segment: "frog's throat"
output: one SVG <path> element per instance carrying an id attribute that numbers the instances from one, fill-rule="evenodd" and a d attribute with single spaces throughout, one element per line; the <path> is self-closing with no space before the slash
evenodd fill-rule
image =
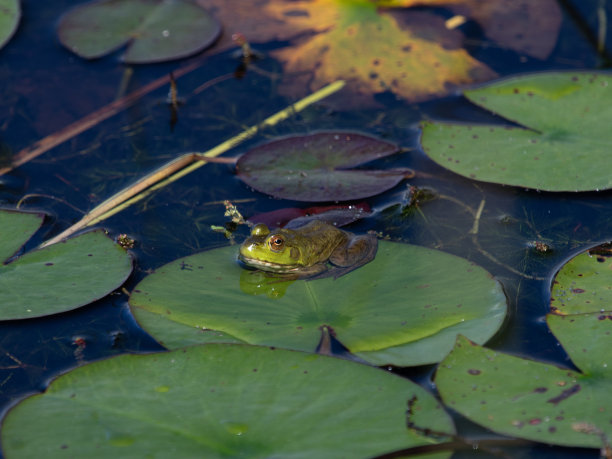
<path id="1" fill-rule="evenodd" d="M 284 265 L 257 259 L 245 257 L 244 255 L 240 254 L 239 259 L 247 265 L 256 268 L 260 269 L 264 271 L 268 271 L 280 273 L 290 273 L 298 271 L 304 268 L 303 266 L 297 265 Z"/>

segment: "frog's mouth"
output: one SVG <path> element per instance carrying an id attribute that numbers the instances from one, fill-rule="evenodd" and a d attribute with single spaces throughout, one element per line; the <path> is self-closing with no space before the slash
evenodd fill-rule
<path id="1" fill-rule="evenodd" d="M 283 265 L 272 262 L 250 258 L 247 257 L 239 253 L 238 257 L 239 261 L 250 267 L 256 268 L 265 271 L 279 273 L 290 273 L 298 271 L 302 268 L 300 265 Z"/>

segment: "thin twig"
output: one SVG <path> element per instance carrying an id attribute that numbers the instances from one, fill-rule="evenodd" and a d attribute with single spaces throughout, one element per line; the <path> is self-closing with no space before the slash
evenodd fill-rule
<path id="1" fill-rule="evenodd" d="M 494 263 L 511 272 L 521 277 L 533 280 L 543 280 L 547 278 L 538 276 L 530 275 L 524 273 L 503 262 L 484 249 L 480 244 L 478 238 L 479 224 L 485 204 L 485 200 L 482 199 L 476 212 L 470 207 L 458 200 L 449 196 L 440 195 L 439 198 L 446 199 L 460 205 L 470 212 L 474 217 L 473 227 L 467 232 L 471 237 L 472 242 L 479 253 Z"/>
<path id="2" fill-rule="evenodd" d="M 484 256 L 494 263 L 511 272 L 516 275 L 527 279 L 536 280 L 543 280 L 548 279 L 545 277 L 530 275 L 522 272 L 503 262 L 484 249 L 479 243 L 477 234 L 472 234 L 472 241 L 478 251 Z"/>
<path id="3" fill-rule="evenodd" d="M 41 248 L 60 241 L 80 230 L 104 220 L 146 197 L 151 193 L 173 182 L 206 164 L 208 158 L 215 157 L 229 150 L 254 135 L 264 127 L 273 125 L 289 117 L 316 102 L 338 91 L 344 86 L 345 82 L 340 80 L 330 84 L 290 106 L 265 119 L 261 124 L 249 127 L 239 134 L 203 153 L 190 153 L 184 154 L 147 175 L 128 187 L 122 190 L 97 206 L 89 212 L 79 221 L 61 233 L 43 243 Z"/>
<path id="4" fill-rule="evenodd" d="M 10 166 L 0 168 L 0 176 L 5 174 L 37 157 L 68 140 L 100 123 L 134 104 L 143 96 L 169 83 L 170 79 L 170 75 L 165 75 L 129 94 L 116 100 L 58 131 L 49 135 L 29 146 L 19 151 L 14 157 Z M 196 69 L 202 65 L 203 61 L 199 60 L 179 69 L 174 72 L 174 77 L 178 78 Z"/>
<path id="5" fill-rule="evenodd" d="M 193 95 L 198 94 L 208 88 L 223 81 L 228 80 L 234 78 L 234 74 L 232 73 L 228 73 L 219 76 L 207 81 L 193 90 Z"/>
<path id="6" fill-rule="evenodd" d="M 470 206 L 466 204 L 462 201 L 452 196 L 448 195 L 441 194 L 436 196 L 438 199 L 447 200 L 454 203 L 458 205 L 471 214 L 476 218 L 476 213 Z M 420 177 L 420 172 L 419 175 Z"/>
<path id="7" fill-rule="evenodd" d="M 472 229 L 469 232 L 469 234 L 474 234 L 474 235 L 478 234 L 479 226 L 480 219 L 485 205 L 485 201 L 486 200 L 482 199 L 476 213 Z"/>
<path id="8" fill-rule="evenodd" d="M 16 205 L 16 209 L 19 209 L 25 202 L 27 200 L 31 198 L 46 198 L 52 200 L 58 201 L 65 205 L 82 214 L 85 212 L 78 208 L 67 201 L 56 196 L 38 193 L 29 193 L 20 198 Z"/>

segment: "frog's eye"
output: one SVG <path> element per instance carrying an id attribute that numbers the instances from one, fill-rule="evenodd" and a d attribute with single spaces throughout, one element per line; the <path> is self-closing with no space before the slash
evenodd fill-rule
<path id="1" fill-rule="evenodd" d="M 283 237 L 279 235 L 272 235 L 268 240 L 268 244 L 271 250 L 275 252 L 279 252 L 283 250 L 284 246 L 284 242 L 285 242 Z"/>

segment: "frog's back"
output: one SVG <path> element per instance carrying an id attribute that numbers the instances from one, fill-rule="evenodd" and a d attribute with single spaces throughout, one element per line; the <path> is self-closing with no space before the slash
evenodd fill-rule
<path id="1" fill-rule="evenodd" d="M 340 245 L 346 243 L 349 234 L 327 223 L 316 220 L 310 222 L 303 226 L 292 230 L 285 230 L 291 235 L 286 238 L 291 240 L 290 245 L 299 246 L 303 255 L 303 261 L 305 265 L 310 265 L 326 261 L 334 250 Z"/>

